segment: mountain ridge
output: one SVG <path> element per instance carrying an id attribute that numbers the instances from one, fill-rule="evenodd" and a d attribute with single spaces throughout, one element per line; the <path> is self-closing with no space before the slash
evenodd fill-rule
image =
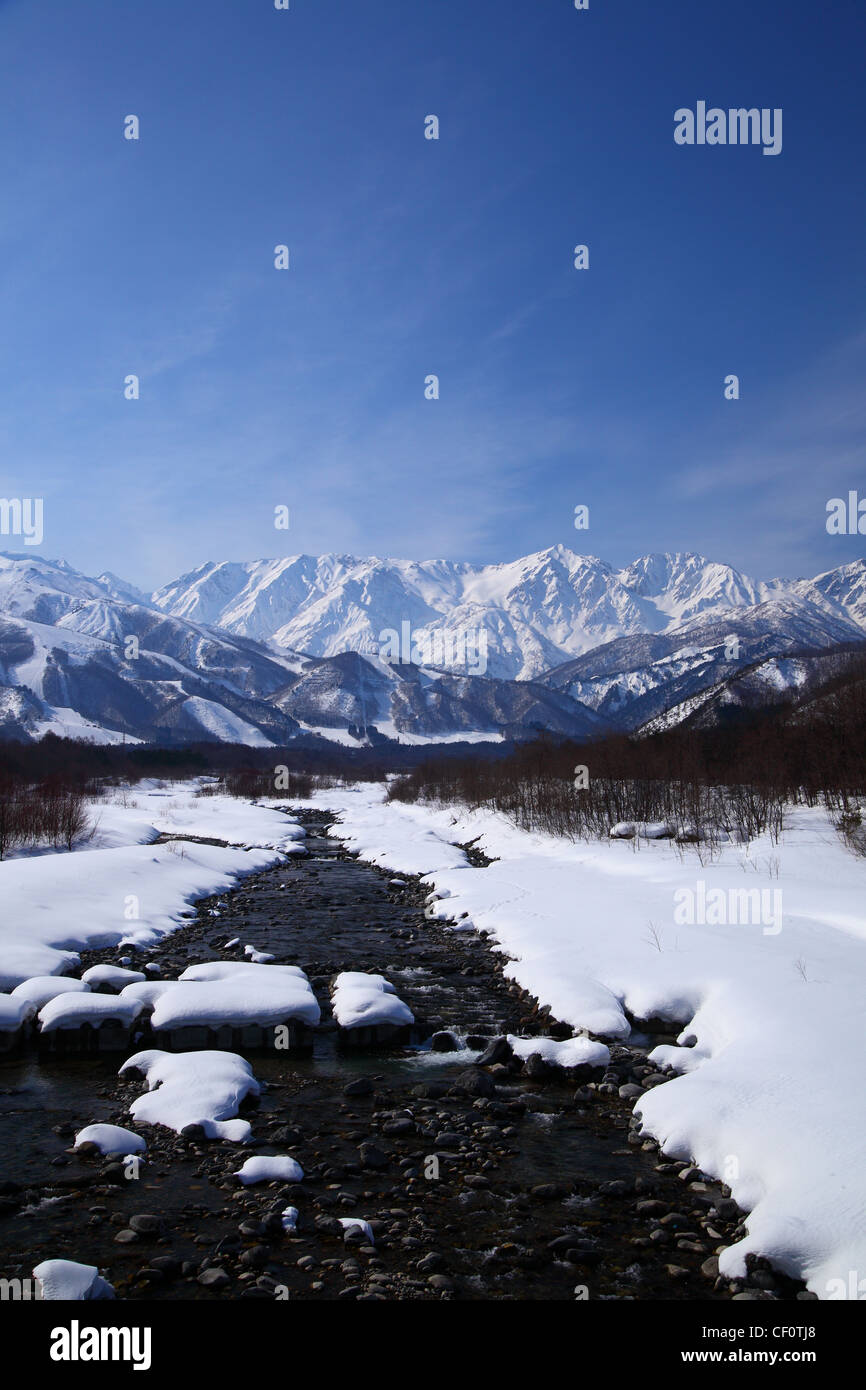
<path id="1" fill-rule="evenodd" d="M 738 673 L 796 654 L 854 645 L 866 641 L 866 563 L 858 560 L 809 579 L 755 582 L 733 568 L 688 552 L 642 556 L 623 569 L 557 545 L 505 565 L 308 555 L 272 561 L 208 563 L 155 592 L 159 603 L 108 571 L 90 579 L 65 563 L 28 555 L 0 554 L 0 735 L 38 737 L 50 729 L 110 740 L 125 737 L 178 742 L 208 737 L 274 745 L 298 738 L 434 740 L 527 738 L 541 730 L 583 740 L 611 728 L 634 731 L 691 707 L 703 692 L 727 688 Z M 801 679 L 803 664 L 786 660 L 767 669 L 766 688 Z M 460 665 L 453 643 L 467 632 L 484 635 L 484 647 Z"/>
<path id="2" fill-rule="evenodd" d="M 527 737 L 541 728 L 581 739 L 605 728 L 602 719 L 567 695 L 540 685 L 458 675 L 404 663 L 394 665 L 352 652 L 321 658 L 283 649 L 278 651 L 248 637 L 175 617 L 149 605 L 114 597 L 135 590 L 110 576 L 94 581 L 61 562 L 0 555 L 0 737 L 39 738 L 49 731 L 109 743 L 126 738 L 173 743 L 210 739 L 276 746 L 302 737 L 355 741 L 386 737 L 411 742 L 485 738 L 493 740 Z"/>
<path id="3" fill-rule="evenodd" d="M 729 566 L 691 552 L 651 553 L 618 570 L 596 556 L 579 554 L 558 545 L 508 563 L 478 566 L 441 560 L 411 561 L 342 555 L 298 556 L 246 562 L 209 562 L 155 591 L 151 601 L 165 612 L 215 625 L 230 632 L 321 657 L 348 650 L 377 654 L 384 632 L 407 620 L 415 630 L 455 641 L 461 632 L 483 631 L 487 634 L 488 674 L 507 679 L 538 679 L 561 663 L 623 636 L 671 631 L 688 622 L 766 603 L 787 601 L 801 605 L 804 627 L 815 624 L 817 609 L 829 624 L 847 623 L 866 634 L 866 562 L 856 561 L 808 579 L 756 581 Z"/>

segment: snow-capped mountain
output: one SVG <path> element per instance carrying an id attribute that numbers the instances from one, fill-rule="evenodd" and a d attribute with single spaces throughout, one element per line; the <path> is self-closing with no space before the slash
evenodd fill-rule
<path id="1" fill-rule="evenodd" d="M 668 632 L 620 638 L 545 674 L 542 683 L 569 695 L 595 711 L 605 722 L 632 731 L 678 708 L 684 718 L 686 705 L 715 688 L 727 685 L 735 676 L 778 658 L 864 644 L 866 633 L 853 623 L 805 599 L 786 596 L 748 607 L 732 608 L 721 616 L 695 618 Z M 796 686 L 803 668 L 794 661 L 781 662 L 767 680 Z"/>
<path id="2" fill-rule="evenodd" d="M 209 563 L 155 592 L 152 603 L 168 613 L 270 643 L 276 649 L 291 649 L 325 657 L 342 652 L 380 653 L 387 634 L 406 623 L 435 650 L 460 654 L 466 634 L 486 633 L 487 674 L 501 679 L 536 679 L 552 668 L 623 636 L 674 631 L 691 621 L 785 599 L 802 606 L 802 643 L 809 643 L 822 620 L 838 635 L 838 623 L 849 624 L 847 635 L 866 634 L 866 563 L 860 561 L 811 580 L 757 582 L 728 566 L 691 554 L 649 555 L 618 571 L 596 557 L 579 555 L 560 545 L 510 563 L 478 567 L 443 560 L 420 562 L 344 556 L 302 556 L 245 563 Z M 434 663 L 455 670 L 467 669 L 458 659 Z"/>
<path id="3" fill-rule="evenodd" d="M 287 654 L 282 658 L 247 641 L 171 618 L 150 606 L 114 597 L 114 592 L 133 595 L 136 591 L 109 576 L 95 580 L 79 574 L 63 562 L 51 562 L 29 556 L 0 556 L 0 726 L 7 736 L 37 736 L 50 731 L 102 741 L 118 741 L 123 737 L 174 741 L 221 738 L 261 744 L 288 739 L 299 731 L 296 722 L 269 700 L 299 669 Z"/>
<path id="4" fill-rule="evenodd" d="M 38 737 L 49 730 L 97 739 L 135 738 L 177 743 L 211 739 L 270 744 L 316 735 L 344 741 L 387 736 L 411 742 L 531 737 L 539 728 L 582 740 L 610 728 L 635 730 L 663 717 L 684 718 L 735 676 L 766 662 L 866 641 L 866 563 L 857 562 L 809 580 L 754 582 L 731 568 L 693 555 L 648 556 L 617 572 L 603 562 L 557 547 L 506 565 L 477 567 L 441 561 L 419 563 L 329 556 L 206 566 L 149 598 L 111 573 L 90 579 L 65 564 L 27 555 L 0 556 L 0 736 Z M 767 669 L 767 689 L 782 678 L 795 682 L 799 666 L 791 662 Z M 751 680 L 748 699 L 761 695 L 761 681 Z"/>
<path id="5" fill-rule="evenodd" d="M 363 657 L 357 653 L 342 653 L 330 658 L 310 658 L 304 670 L 274 699 L 276 704 L 300 723 L 302 729 L 332 737 L 340 730 L 376 730 L 378 734 L 405 742 L 426 742 L 489 738 L 522 739 L 543 729 L 581 740 L 607 730 L 603 719 L 568 695 L 539 683 L 502 681 L 494 678 L 451 675 L 411 665 L 391 665 L 374 656 Z"/>
<path id="6" fill-rule="evenodd" d="M 798 711 L 819 707 L 825 698 L 821 692 L 826 682 L 842 678 L 853 680 L 861 678 L 865 653 L 862 647 L 858 650 L 831 650 L 810 655 L 772 657 L 737 670 L 704 687 L 677 703 L 670 705 L 637 729 L 640 736 L 660 732 L 678 725 L 696 729 L 714 727 L 741 716 L 746 711 L 758 709 L 781 700 L 791 700 Z"/>
<path id="7" fill-rule="evenodd" d="M 866 629 L 866 562 L 859 560 L 824 573 L 811 580 L 797 581 L 790 586 L 791 595 L 803 598 L 821 607 L 825 606 L 837 616 L 845 616 L 861 628 Z"/>
<path id="8" fill-rule="evenodd" d="M 0 737 L 38 737 L 49 731 L 103 742 L 128 738 L 177 743 L 211 739 L 265 745 L 316 735 L 349 742 L 378 735 L 409 741 L 524 737 L 541 727 L 580 739 L 604 727 L 600 718 L 567 695 L 545 686 L 456 675 L 344 653 L 327 659 L 267 647 L 253 640 L 166 613 L 134 598 L 137 590 L 110 575 L 89 579 L 65 564 L 27 556 L 0 556 Z"/>

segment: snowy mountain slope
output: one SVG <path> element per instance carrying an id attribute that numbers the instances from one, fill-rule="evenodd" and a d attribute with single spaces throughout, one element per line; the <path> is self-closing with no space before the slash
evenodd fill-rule
<path id="1" fill-rule="evenodd" d="M 866 562 L 859 560 L 822 574 L 811 580 L 796 581 L 791 587 L 793 592 L 819 606 L 824 606 L 836 616 L 849 619 L 866 630 Z"/>
<path id="2" fill-rule="evenodd" d="M 443 560 L 422 562 L 332 555 L 236 563 L 210 563 L 155 592 L 152 602 L 165 612 L 311 655 L 329 656 L 348 651 L 381 653 L 385 634 L 406 623 L 435 649 L 460 653 L 465 634 L 486 633 L 488 676 L 504 679 L 535 679 L 567 660 L 628 635 L 668 633 L 694 621 L 772 603 L 803 603 L 804 625 L 816 630 L 823 623 L 851 623 L 866 633 L 866 563 L 860 561 L 811 580 L 755 582 L 729 566 L 691 554 L 649 555 L 618 571 L 596 557 L 578 555 L 560 545 L 510 563 L 478 567 Z M 435 663 L 453 671 L 472 670 L 457 658 Z"/>
<path id="3" fill-rule="evenodd" d="M 692 728 L 708 728 L 723 723 L 737 713 L 766 706 L 780 700 L 791 700 L 794 710 L 793 718 L 800 718 L 806 710 L 817 710 L 828 700 L 822 691 L 828 681 L 861 679 L 866 659 L 866 642 L 855 649 L 832 649 L 826 652 L 799 656 L 773 657 L 729 674 L 714 685 L 709 685 L 678 703 L 670 705 L 637 729 L 638 734 L 656 733 L 680 724 Z"/>
<path id="4" fill-rule="evenodd" d="M 640 734 L 656 733 L 680 725 L 695 728 L 707 728 L 723 722 L 733 712 L 759 708 L 785 696 L 794 696 L 806 687 L 810 679 L 810 657 L 773 657 L 710 684 L 674 704 L 668 706 L 637 729 Z"/>
<path id="5" fill-rule="evenodd" d="M 30 618 L 35 621 L 50 624 L 80 607 L 84 602 L 111 596 L 109 584 L 90 579 L 80 574 L 63 561 L 47 561 L 32 555 L 0 554 L 0 612 L 11 617 L 17 616 Z"/>
<path id="6" fill-rule="evenodd" d="M 65 563 L 8 555 L 0 557 L 0 605 L 7 616 L 0 621 L 0 679 L 4 687 L 0 724 L 5 736 L 36 737 L 50 729 L 104 741 L 124 737 L 178 741 L 225 737 L 232 728 L 245 743 L 282 742 L 297 733 L 297 723 L 270 703 L 268 696 L 285 685 L 299 666 L 288 653 L 282 658 L 248 641 L 174 619 L 136 600 L 134 588 L 107 574 L 96 580 L 81 575 Z"/>
<path id="7" fill-rule="evenodd" d="M 599 718 L 566 695 L 530 684 L 450 675 L 349 652 L 322 659 L 264 647 L 256 641 L 167 614 L 134 600 L 134 590 L 110 576 L 95 580 L 77 574 L 68 565 L 22 557 L 0 557 L 0 595 L 9 616 L 0 619 L 0 736 L 35 738 L 49 730 L 104 742 L 122 738 L 183 742 L 216 739 L 257 745 L 284 743 L 310 729 L 337 738 L 375 736 L 377 729 L 394 738 L 521 737 L 542 726 L 579 738 L 603 727 Z"/>
<path id="8" fill-rule="evenodd" d="M 708 699 L 710 690 L 725 687 L 736 673 L 776 657 L 865 641 L 866 634 L 848 619 L 834 616 L 803 600 L 786 597 L 731 611 L 722 618 L 696 619 L 667 634 L 622 638 L 548 672 L 542 682 L 573 697 L 623 729 L 636 729 L 702 695 Z"/>
<path id="9" fill-rule="evenodd" d="M 46 717 L 46 709 L 42 702 L 28 689 L 22 686 L 17 687 L 0 684 L 0 740 L 15 739 L 27 740 Z"/>
<path id="10" fill-rule="evenodd" d="M 263 652 L 258 666 L 240 652 L 232 665 L 228 643 L 220 656 L 213 653 L 220 644 L 199 632 L 189 645 L 198 647 L 203 658 L 197 667 L 185 665 L 170 653 L 141 644 L 137 658 L 126 658 L 121 640 L 20 619 L 0 621 L 0 678 L 5 688 L 4 706 L 10 711 L 5 736 L 33 736 L 74 723 L 73 714 L 93 729 L 93 734 L 82 728 L 79 735 L 105 741 L 111 735 L 176 742 L 220 737 L 214 726 L 243 730 L 243 743 L 283 742 L 297 732 L 297 723 L 249 686 L 264 685 L 275 689 L 286 679 L 287 671 L 272 665 Z M 152 614 L 158 636 L 165 637 L 164 622 Z M 134 609 L 130 616 L 130 630 L 141 610 Z"/>
<path id="11" fill-rule="evenodd" d="M 346 653 L 327 659 L 312 659 L 307 669 L 274 699 L 276 704 L 300 722 L 322 728 L 376 728 L 397 739 L 419 735 L 447 738 L 457 735 L 488 734 L 492 737 L 520 738 L 537 729 L 547 729 L 581 740 L 607 728 L 603 719 L 568 696 L 533 682 L 500 681 L 492 678 L 458 676 L 411 666 L 391 666 L 375 657 Z"/>
<path id="12" fill-rule="evenodd" d="M 772 597 L 784 588 L 784 581 L 755 582 L 729 566 L 708 561 L 697 555 L 687 554 L 654 554 L 638 559 L 619 575 L 624 587 L 652 603 L 659 614 L 664 614 L 675 624 L 682 624 L 698 616 L 724 608 L 752 606 Z"/>

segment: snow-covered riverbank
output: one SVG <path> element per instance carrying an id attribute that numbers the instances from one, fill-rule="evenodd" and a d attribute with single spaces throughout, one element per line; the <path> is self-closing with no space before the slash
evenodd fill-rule
<path id="1" fill-rule="evenodd" d="M 577 843 L 522 832 L 498 815 L 385 803 L 378 785 L 324 790 L 315 801 L 340 813 L 338 832 L 362 857 L 394 872 L 426 875 L 433 897 L 427 915 L 462 929 L 484 929 L 509 957 L 507 973 L 562 1021 L 608 1039 L 624 1038 L 636 1019 L 668 1019 L 679 1045 L 657 1048 L 653 1057 L 671 1067 L 671 1080 L 639 1096 L 635 1109 L 669 1156 L 691 1160 L 727 1185 L 748 1216 L 746 1238 L 721 1253 L 721 1272 L 739 1277 L 749 1252 L 762 1254 L 824 1298 L 866 1296 L 866 1131 L 859 1106 L 863 1054 L 861 1004 L 866 988 L 866 864 L 846 850 L 822 811 L 793 811 L 779 844 L 728 845 L 709 858 L 662 840 Z M 9 991 L 23 979 L 71 970 L 80 949 L 129 941 L 150 945 L 189 917 L 189 903 L 299 850 L 302 833 L 282 812 L 225 797 L 198 797 L 194 783 L 167 788 L 146 784 L 94 804 L 97 833 L 77 851 L 17 858 L 0 864 L 0 989 Z M 459 845 L 472 840 L 495 862 L 475 869 Z M 161 834 L 209 838 L 226 843 L 154 842 Z"/>
<path id="2" fill-rule="evenodd" d="M 507 972 L 565 1022 L 608 1037 L 625 1036 L 632 1018 L 660 1017 L 676 1022 L 681 1046 L 664 1048 L 661 1056 L 679 1075 L 636 1102 L 646 1128 L 672 1157 L 693 1158 L 704 1171 L 724 1181 L 748 1215 L 748 1236 L 719 1258 L 723 1273 L 740 1275 L 748 1252 L 766 1255 L 781 1269 L 804 1280 L 823 1299 L 866 1295 L 866 1129 L 859 1101 L 864 1060 L 862 1002 L 866 994 L 866 863 L 847 852 L 822 811 L 793 811 L 779 845 L 759 839 L 746 846 L 726 846 L 711 863 L 664 841 L 579 844 L 519 831 L 500 815 L 382 803 L 381 786 L 323 791 L 318 802 L 340 810 L 339 832 L 362 857 L 397 872 L 425 874 L 440 897 L 429 913 L 488 931 L 512 958 Z M 496 863 L 474 870 L 456 844 L 474 840 Z"/>
<path id="3" fill-rule="evenodd" d="M 280 812 L 226 796 L 198 797 L 193 783 L 167 787 L 146 783 L 92 802 L 88 811 L 96 832 L 75 851 L 21 856 L 0 863 L 0 990 L 8 991 L 29 977 L 61 973 L 75 964 L 78 950 L 128 941 L 145 946 L 176 927 L 188 913 L 188 905 L 197 898 L 230 887 L 240 876 L 274 864 L 283 853 L 297 852 L 303 833 Z M 221 839 L 227 846 L 192 843 L 186 840 L 153 844 L 160 835 Z"/>

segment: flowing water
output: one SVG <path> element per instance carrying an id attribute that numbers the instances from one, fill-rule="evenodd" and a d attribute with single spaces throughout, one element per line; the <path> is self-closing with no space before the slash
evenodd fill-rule
<path id="1" fill-rule="evenodd" d="M 302 812 L 308 852 L 242 881 L 234 891 L 199 901 L 194 918 L 149 954 L 169 978 L 201 959 L 240 958 L 247 943 L 305 970 L 324 1009 L 311 1054 L 292 1056 L 274 1049 L 249 1055 L 264 1092 L 250 1118 L 256 1153 L 290 1152 L 304 1165 L 304 1182 L 240 1189 L 231 1175 L 245 1155 L 236 1146 L 193 1141 L 160 1128 L 140 1127 L 148 1142 L 148 1161 L 133 1182 L 104 1161 L 71 1153 L 74 1131 L 95 1120 L 129 1124 L 127 1109 L 142 1083 L 117 1079 L 121 1057 L 38 1059 L 32 1053 L 0 1062 L 0 1275 L 26 1277 L 37 1260 L 58 1255 L 97 1264 L 126 1299 L 273 1297 L 274 1287 L 293 1298 L 532 1298 L 698 1298 L 728 1295 L 699 1269 L 731 1228 L 714 1216 L 715 1188 L 687 1192 L 674 1166 L 629 1131 L 630 1106 L 615 1094 L 575 1092 L 574 1078 L 526 1079 L 518 1069 L 498 1074 L 495 1096 L 479 1099 L 450 1088 L 471 1072 L 476 1052 L 462 1040 L 536 1031 L 549 1023 L 503 974 L 504 961 L 476 932 L 454 932 L 422 915 L 429 886 L 356 860 L 327 831 L 333 819 L 327 812 Z M 328 981 L 342 969 L 384 973 L 417 1017 L 408 1046 L 347 1051 L 330 1017 Z M 376 1246 L 345 1245 L 326 1222 L 339 1214 L 374 1221 Z M 274 1232 L 274 1215 L 290 1201 L 302 1214 L 295 1236 Z M 144 1212 L 162 1218 L 161 1232 L 129 1238 L 129 1217 Z M 620 1079 L 645 1058 L 637 1045 L 614 1056 Z M 461 1051 L 432 1051 L 430 1036 L 445 1029 L 457 1035 Z M 384 1163 L 371 1167 L 359 1155 L 365 1142 L 381 1149 Z M 206 1268 L 222 1268 L 228 1282 L 217 1287 L 200 1282 Z M 118 951 L 85 953 L 82 966 L 117 958 Z M 370 1080 L 369 1095 L 345 1095 L 348 1082 Z M 658 1210 L 640 1212 L 650 1198 Z"/>

